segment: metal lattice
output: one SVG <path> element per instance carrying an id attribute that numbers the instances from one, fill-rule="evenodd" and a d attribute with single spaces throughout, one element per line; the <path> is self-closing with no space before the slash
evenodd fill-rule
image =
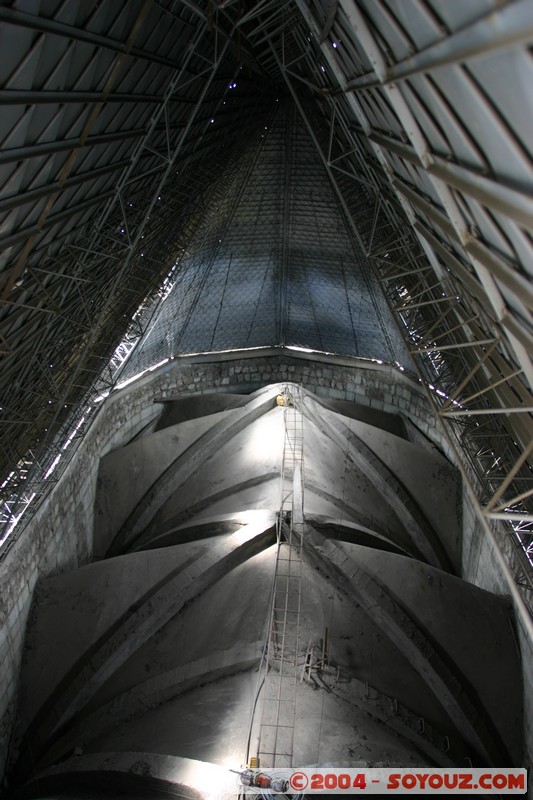
<path id="1" fill-rule="evenodd" d="M 379 310 L 379 287 L 367 267 L 366 260 L 350 233 L 310 136 L 285 98 L 275 98 L 274 109 L 267 123 L 235 165 L 231 163 L 219 183 L 211 187 L 211 204 L 176 274 L 174 286 L 139 349 L 128 365 L 127 375 L 133 375 L 161 358 L 192 352 L 290 344 L 347 355 L 378 358 L 388 361 L 410 361 L 399 336 L 385 333 L 391 326 L 390 312 L 384 306 Z"/>
<path id="2" fill-rule="evenodd" d="M 130 352 L 166 303 L 175 310 L 181 324 L 139 351 L 139 366 L 166 352 L 231 348 L 235 327 L 249 346 L 262 342 L 275 324 L 276 341 L 300 340 L 317 349 L 338 351 L 350 328 L 355 352 L 376 357 L 373 346 L 386 346 L 386 357 L 404 363 L 407 348 L 477 497 L 488 536 L 507 521 L 521 552 L 530 555 L 532 542 L 531 442 L 533 438 L 531 232 L 533 70 L 528 48 L 533 38 L 533 8 L 529 0 L 471 0 L 468 4 L 413 0 L 407 5 L 392 0 L 186 3 L 183 0 L 5 2 L 0 9 L 0 472 L 6 525 L 33 496 L 41 496 L 65 442 L 75 442 L 86 430 L 95 392 L 110 389 L 123 366 L 136 363 Z M 261 170 L 275 136 L 269 128 L 255 164 L 264 189 L 245 196 L 249 206 L 238 227 L 207 220 L 217 204 L 220 211 L 247 207 L 237 191 L 251 143 L 268 122 L 272 104 L 285 86 L 307 128 L 307 135 L 295 120 L 280 138 L 286 169 Z M 351 232 L 335 215 L 319 179 L 314 190 L 309 164 L 319 164 L 328 175 Z M 519 583 L 530 584 L 530 565 L 520 567 Z M 239 303 L 228 290 L 238 280 L 244 297 Z M 192 241 L 205 242 L 206 257 L 190 250 Z M 389 327 L 389 307 L 397 319 L 397 329 Z"/>

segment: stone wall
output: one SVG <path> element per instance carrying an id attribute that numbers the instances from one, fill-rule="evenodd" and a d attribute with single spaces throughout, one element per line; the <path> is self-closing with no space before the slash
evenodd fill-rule
<path id="1" fill-rule="evenodd" d="M 177 359 L 111 395 L 104 403 L 60 480 L 33 516 L 0 564 L 2 606 L 0 612 L 0 668 L 2 677 L 0 694 L 0 774 L 8 745 L 15 704 L 17 681 L 27 618 L 35 585 L 40 577 L 79 566 L 91 560 L 94 494 L 100 456 L 128 441 L 143 429 L 161 410 L 163 402 L 191 392 L 234 391 L 248 393 L 270 383 L 295 382 L 326 398 L 354 401 L 379 410 L 403 414 L 412 425 L 415 435 L 432 440 L 444 452 L 448 451 L 446 443 L 436 429 L 434 417 L 418 382 L 394 367 L 372 361 L 280 352 L 275 350 L 231 353 L 216 357 L 200 356 Z M 467 537 L 480 537 L 472 516 L 466 530 L 465 552 L 470 553 L 465 577 L 497 592 L 506 592 L 505 582 L 485 540 L 476 540 L 479 553 L 472 556 L 474 546 Z"/>

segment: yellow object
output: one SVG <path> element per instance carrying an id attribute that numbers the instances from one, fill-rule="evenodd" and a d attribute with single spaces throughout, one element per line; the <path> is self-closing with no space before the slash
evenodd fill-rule
<path id="1" fill-rule="evenodd" d="M 255 756 L 251 756 L 249 760 L 249 766 L 251 769 L 255 769 L 259 768 L 259 757 Z M 278 396 L 278 402 L 279 398 L 282 396 Z M 277 403 L 280 404 L 279 402 Z"/>
<path id="2" fill-rule="evenodd" d="M 278 406 L 285 406 L 286 404 L 286 398 L 285 396 L 280 394 L 276 397 L 276 401 Z"/>

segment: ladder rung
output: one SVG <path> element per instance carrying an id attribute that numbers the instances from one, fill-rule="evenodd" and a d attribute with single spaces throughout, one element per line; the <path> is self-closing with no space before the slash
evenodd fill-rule
<path id="1" fill-rule="evenodd" d="M 299 390 L 293 394 L 287 386 L 286 394 L 291 405 L 287 404 L 284 410 L 284 439 L 280 489 L 281 499 L 278 526 L 278 553 L 272 607 L 270 638 L 268 649 L 264 691 L 264 713 L 261 725 L 265 735 L 264 746 L 274 749 L 262 749 L 259 745 L 258 754 L 273 766 L 288 766 L 292 763 L 296 694 L 301 674 L 301 663 L 304 656 L 300 651 L 300 637 L 299 626 L 301 610 L 301 595 L 303 564 L 301 550 L 303 538 L 303 523 L 293 521 L 297 496 L 295 483 L 303 460 L 303 439 L 304 427 L 302 414 L 296 406 L 300 396 Z"/>
<path id="2" fill-rule="evenodd" d="M 263 723 L 263 727 L 270 727 L 292 729 L 296 726 L 291 725 L 272 723 Z"/>

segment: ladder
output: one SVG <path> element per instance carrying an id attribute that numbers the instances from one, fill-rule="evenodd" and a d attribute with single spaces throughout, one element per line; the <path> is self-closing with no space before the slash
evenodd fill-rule
<path id="1" fill-rule="evenodd" d="M 281 493 L 280 508 L 277 518 L 277 552 L 266 660 L 266 670 L 262 693 L 263 699 L 258 749 L 260 767 L 292 767 L 296 710 L 296 690 L 301 670 L 298 665 L 300 658 L 299 648 L 302 577 L 303 505 L 303 419 L 301 411 L 301 398 L 299 386 L 286 386 L 283 391 L 284 439 L 281 472 Z"/>

